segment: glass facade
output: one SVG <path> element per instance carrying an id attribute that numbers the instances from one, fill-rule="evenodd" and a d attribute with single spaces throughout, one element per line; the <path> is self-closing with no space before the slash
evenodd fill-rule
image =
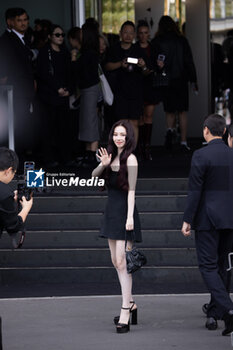
<path id="1" fill-rule="evenodd" d="M 167 15 L 171 16 L 177 23 L 178 21 L 181 26 L 185 21 L 185 0 L 165 0 L 164 3 L 164 14 Z"/>
<path id="2" fill-rule="evenodd" d="M 135 21 L 135 1 L 133 0 L 102 0 L 102 31 L 106 33 L 111 33 L 118 34 L 121 26 L 124 21 L 128 20 Z"/>
<path id="3" fill-rule="evenodd" d="M 233 17 L 233 1 L 231 0 L 210 0 L 210 18 L 213 19 L 223 19 Z"/>
<path id="4" fill-rule="evenodd" d="M 135 21 L 135 0 L 85 0 L 85 18 L 93 17 L 102 24 L 102 31 L 106 33 L 110 33 L 119 34 L 120 28 L 123 22 L 127 20 Z"/>

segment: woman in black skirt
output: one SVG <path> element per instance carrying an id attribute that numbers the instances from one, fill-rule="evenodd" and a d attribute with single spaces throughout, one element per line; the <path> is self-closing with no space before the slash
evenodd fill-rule
<path id="1" fill-rule="evenodd" d="M 137 307 L 132 297 L 132 275 L 127 273 L 125 250 L 125 236 L 127 240 L 127 249 L 132 249 L 132 241 L 141 242 L 141 231 L 139 217 L 135 204 L 135 192 L 137 177 L 138 166 L 136 157 L 132 153 L 135 147 L 134 131 L 131 125 L 128 121 L 119 121 L 112 126 L 109 137 L 109 142 L 107 150 L 102 148 L 100 149 L 98 157 L 101 162 L 97 168 L 93 171 L 92 176 L 99 177 L 104 173 L 108 190 L 108 200 L 105 211 L 104 219 L 101 231 L 100 236 L 108 239 L 111 255 L 112 263 L 116 269 L 121 287 L 122 295 L 122 306 L 120 316 L 114 317 L 117 333 L 125 333 L 130 330 L 129 325 L 130 314 L 132 314 L 132 324 L 137 324 Z"/>

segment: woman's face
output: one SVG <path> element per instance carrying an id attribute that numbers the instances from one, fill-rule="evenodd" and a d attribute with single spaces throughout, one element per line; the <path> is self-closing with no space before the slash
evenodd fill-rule
<path id="1" fill-rule="evenodd" d="M 145 26 L 141 26 L 143 27 L 139 27 L 137 34 L 139 42 L 142 43 L 147 43 L 149 41 L 150 35 L 149 28 Z"/>
<path id="2" fill-rule="evenodd" d="M 129 25 L 125 25 L 121 31 L 120 33 L 121 35 L 122 42 L 127 43 L 132 43 L 135 37 L 135 31 L 133 27 L 134 26 Z"/>
<path id="3" fill-rule="evenodd" d="M 99 39 L 99 46 L 100 54 L 103 54 L 106 50 L 106 44 L 103 38 L 101 36 Z"/>
<path id="4" fill-rule="evenodd" d="M 124 147 L 125 146 L 127 133 L 125 127 L 121 126 L 117 126 L 114 130 L 113 137 L 113 141 L 117 148 L 119 149 L 123 149 Z"/>
<path id="5" fill-rule="evenodd" d="M 64 37 L 65 35 L 62 29 L 58 27 L 57 29 L 56 27 L 53 33 L 50 37 L 51 43 L 55 44 L 56 45 L 62 45 L 64 41 Z"/>

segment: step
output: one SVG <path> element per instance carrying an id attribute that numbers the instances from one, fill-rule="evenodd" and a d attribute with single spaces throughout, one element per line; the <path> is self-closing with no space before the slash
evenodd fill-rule
<path id="1" fill-rule="evenodd" d="M 140 191 L 167 191 L 165 192 L 172 191 L 187 191 L 188 187 L 188 178 L 139 178 L 137 181 L 137 190 Z"/>
<path id="2" fill-rule="evenodd" d="M 23 248 L 73 248 L 86 248 L 108 247 L 107 239 L 99 238 L 99 230 L 92 230 L 56 231 L 27 231 Z M 142 230 L 142 234 L 143 242 L 139 244 L 142 247 L 164 247 L 168 248 L 177 247 L 194 247 L 194 235 L 186 238 L 181 234 L 180 230 Z M 11 241 L 9 235 L 5 233 L 3 233 L 0 243 L 0 249 L 11 248 Z"/>
<path id="3" fill-rule="evenodd" d="M 92 229 L 100 229 L 103 217 L 103 213 L 51 213 L 47 214 L 43 213 L 44 214 L 29 214 L 26 226 L 28 230 L 57 230 Z M 140 212 L 141 227 L 144 229 L 180 229 L 182 224 L 183 212 L 172 212 L 150 213 L 144 213 Z"/>
<path id="4" fill-rule="evenodd" d="M 138 178 L 137 183 L 137 191 L 142 192 L 140 191 L 165 192 L 187 192 L 188 184 L 188 178 Z M 94 192 L 96 193 L 101 192 L 97 186 L 89 186 L 91 187 L 85 186 L 86 187 L 78 186 L 73 186 L 69 187 L 45 187 L 45 192 L 52 194 L 61 193 L 65 194 L 74 193 L 85 193 Z M 19 182 L 15 180 L 10 183 L 13 190 L 17 189 L 17 182 Z M 87 175 L 86 178 L 90 177 L 90 174 Z M 77 176 L 79 176 L 78 174 L 77 172 Z"/>
<path id="5" fill-rule="evenodd" d="M 74 249 L 40 249 L 0 250 L 0 266 L 3 267 L 92 267 L 111 266 L 110 252 L 108 248 L 100 248 L 96 249 L 84 248 L 78 248 Z M 145 253 L 147 260 L 147 265 L 150 266 L 193 266 L 197 265 L 196 252 L 194 248 L 144 248 L 140 250 Z"/>
<path id="6" fill-rule="evenodd" d="M 120 294 L 120 290 L 116 272 L 113 267 L 71 268 L 0 268 L 0 298 L 4 293 L 4 288 L 11 288 L 11 297 L 17 297 L 18 290 L 23 288 L 24 292 L 28 297 L 33 292 L 38 296 L 43 295 L 43 288 L 49 290 L 50 296 L 57 295 L 83 295 Z M 134 282 L 133 287 L 134 294 L 179 293 L 192 293 L 197 292 L 202 293 L 207 291 L 197 267 L 172 267 L 166 266 L 164 267 L 144 267 L 133 275 Z"/>
<path id="7" fill-rule="evenodd" d="M 90 195 L 82 196 L 56 197 L 52 196 L 40 197 L 35 198 L 31 213 L 56 213 L 97 212 L 103 212 L 105 209 L 107 198 L 106 194 L 101 195 L 91 196 Z M 136 204 L 139 211 L 147 210 L 148 212 L 161 211 L 159 212 L 172 211 L 184 211 L 187 196 L 185 195 L 137 195 L 136 198 Z"/>

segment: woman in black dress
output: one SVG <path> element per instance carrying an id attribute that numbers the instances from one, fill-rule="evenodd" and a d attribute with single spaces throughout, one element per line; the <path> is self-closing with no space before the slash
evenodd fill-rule
<path id="1" fill-rule="evenodd" d="M 132 275 L 127 273 L 125 250 L 125 235 L 127 238 L 127 249 L 132 249 L 132 241 L 142 241 L 140 223 L 138 213 L 135 204 L 135 192 L 137 177 L 138 166 L 136 157 L 132 153 L 135 147 L 134 131 L 131 124 L 127 121 L 119 121 L 112 126 L 109 137 L 109 142 L 107 150 L 102 148 L 100 149 L 98 157 L 101 162 L 97 168 L 93 171 L 92 176 L 98 177 L 104 172 L 105 177 L 108 188 L 108 200 L 105 211 L 104 220 L 101 231 L 100 236 L 108 239 L 111 255 L 112 263 L 116 269 L 121 287 L 122 295 L 122 306 L 120 316 L 113 318 L 116 326 L 117 333 L 125 333 L 129 331 L 129 325 L 130 313 L 132 313 L 132 323 L 137 325 L 137 307 L 132 297 Z"/>

